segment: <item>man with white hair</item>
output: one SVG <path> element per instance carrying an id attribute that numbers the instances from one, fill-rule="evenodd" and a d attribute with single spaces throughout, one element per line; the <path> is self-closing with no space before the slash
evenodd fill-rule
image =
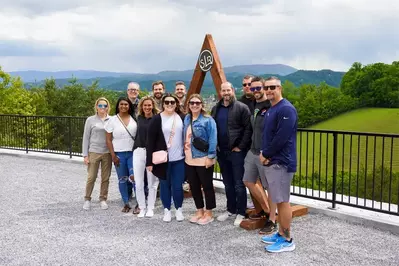
<path id="1" fill-rule="evenodd" d="M 135 111 L 136 114 L 137 112 L 137 107 L 140 99 L 139 97 L 140 87 L 138 83 L 136 82 L 129 82 L 127 86 L 127 94 L 129 99 L 132 103 Z"/>
<path id="2" fill-rule="evenodd" d="M 243 182 L 244 168 L 244 159 L 246 154 L 250 147 L 251 142 L 252 130 L 250 120 L 251 115 L 248 107 L 244 104 L 236 100 L 234 89 L 230 82 L 224 82 L 221 86 L 221 92 L 222 98 L 217 105 L 212 108 L 211 115 L 215 119 L 217 126 L 218 145 L 217 152 L 217 159 L 219 164 L 225 187 L 227 202 L 227 211 L 216 218 L 220 221 L 224 221 L 231 217 L 235 217 L 234 225 L 239 226 L 246 215 L 247 199 L 246 187 Z"/>

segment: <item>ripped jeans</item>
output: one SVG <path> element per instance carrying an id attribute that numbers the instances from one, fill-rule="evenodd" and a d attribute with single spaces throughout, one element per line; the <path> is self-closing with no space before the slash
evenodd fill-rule
<path id="1" fill-rule="evenodd" d="M 129 182 L 128 178 L 131 176 L 134 176 L 133 167 L 133 152 L 131 151 L 127 151 L 123 152 L 115 152 L 116 156 L 119 158 L 120 162 L 118 168 L 116 165 L 115 168 L 117 173 L 118 179 L 119 190 L 124 204 L 128 204 L 133 190 L 135 191 L 135 187 L 134 183 Z"/>

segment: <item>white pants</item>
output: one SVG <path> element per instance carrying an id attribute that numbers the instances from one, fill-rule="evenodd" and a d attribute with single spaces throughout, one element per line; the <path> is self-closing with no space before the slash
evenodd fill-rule
<path id="1" fill-rule="evenodd" d="M 146 148 L 135 148 L 133 155 L 133 160 L 134 176 L 136 187 L 136 198 L 140 209 L 153 210 L 155 205 L 157 190 L 159 183 L 159 179 L 150 172 L 146 170 Z M 144 186 L 144 170 L 147 174 L 148 188 L 148 196 L 147 201 L 148 206 L 146 206 Z"/>

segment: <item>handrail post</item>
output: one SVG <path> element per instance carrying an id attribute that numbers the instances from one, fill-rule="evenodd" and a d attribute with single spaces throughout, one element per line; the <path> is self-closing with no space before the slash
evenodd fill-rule
<path id="1" fill-rule="evenodd" d="M 24 116 L 25 128 L 25 141 L 26 153 L 28 153 L 29 147 L 28 131 L 28 125 L 27 116 Z"/>
<path id="2" fill-rule="evenodd" d="M 333 136 L 333 176 L 332 199 L 332 205 L 331 209 L 336 209 L 336 201 L 337 183 L 337 163 L 338 161 L 337 156 L 338 138 L 338 133 L 334 131 Z"/>
<path id="3" fill-rule="evenodd" d="M 72 134 L 71 130 L 72 132 L 71 126 L 72 128 L 71 124 L 71 120 L 72 120 L 70 117 L 66 119 L 68 119 L 68 125 L 69 129 L 68 131 L 69 137 L 68 135 L 69 141 L 69 150 L 70 158 L 72 158 Z"/>

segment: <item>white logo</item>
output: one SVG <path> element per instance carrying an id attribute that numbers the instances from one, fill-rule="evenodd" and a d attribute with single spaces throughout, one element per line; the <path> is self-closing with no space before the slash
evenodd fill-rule
<path id="1" fill-rule="evenodd" d="M 214 62 L 214 59 L 212 53 L 208 50 L 203 50 L 200 54 L 199 59 L 199 63 L 200 69 L 204 72 L 205 72 L 209 71 L 212 67 Z"/>
<path id="2" fill-rule="evenodd" d="M 289 119 L 289 117 L 283 117 L 284 121 L 285 120 Z"/>

